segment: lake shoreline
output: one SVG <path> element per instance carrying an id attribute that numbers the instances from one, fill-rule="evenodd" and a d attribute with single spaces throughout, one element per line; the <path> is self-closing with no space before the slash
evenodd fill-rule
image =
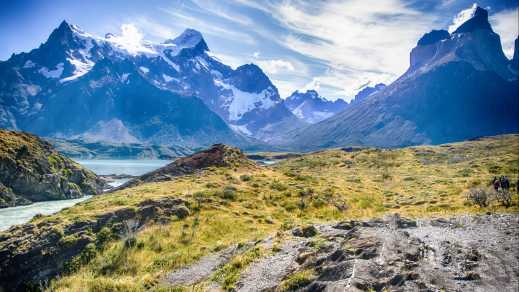
<path id="1" fill-rule="evenodd" d="M 97 159 L 93 160 L 73 160 L 82 166 L 91 170 L 111 187 L 103 190 L 103 193 L 119 186 L 136 177 L 159 168 L 171 162 L 168 160 L 132 160 Z M 92 197 L 93 196 L 82 196 L 84 197 L 62 200 L 50 200 L 33 202 L 29 204 L 4 208 L 0 208 L 0 232 L 4 231 L 15 225 L 27 223 L 35 216 L 39 214 L 46 215 L 50 215 L 58 212 L 65 208 L 73 206 Z"/>

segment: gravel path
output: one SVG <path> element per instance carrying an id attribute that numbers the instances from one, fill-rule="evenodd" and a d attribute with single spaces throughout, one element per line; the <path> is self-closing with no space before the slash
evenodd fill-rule
<path id="1" fill-rule="evenodd" d="M 273 255 L 261 259 L 251 264 L 241 276 L 241 278 L 237 284 L 237 291 L 246 292 L 261 291 L 274 288 L 279 284 L 284 277 L 294 271 L 298 265 L 295 261 L 300 249 L 307 243 L 303 240 L 301 241 L 286 241 L 281 248 L 281 250 Z"/>
<path id="2" fill-rule="evenodd" d="M 203 257 L 199 261 L 192 265 L 172 272 L 165 277 L 164 282 L 169 285 L 176 286 L 187 286 L 195 284 L 206 279 L 220 267 L 226 263 L 235 255 L 243 251 L 245 248 L 239 248 L 235 245 L 216 253 Z"/>

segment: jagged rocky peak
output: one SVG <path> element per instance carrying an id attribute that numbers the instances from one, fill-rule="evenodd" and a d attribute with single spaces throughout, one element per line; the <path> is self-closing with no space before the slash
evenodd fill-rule
<path id="1" fill-rule="evenodd" d="M 488 11 L 475 5 L 468 11 L 462 13 L 468 13 L 469 18 L 458 26 L 451 35 L 446 30 L 434 30 L 426 34 L 419 40 L 417 45 L 412 51 L 410 57 L 410 68 L 402 78 L 413 77 L 447 63 L 463 61 L 470 64 L 474 67 L 481 71 L 493 71 L 506 79 L 512 79 L 516 78 L 516 74 L 509 68 L 509 61 L 504 54 L 501 46 L 500 37 L 492 29 L 488 20 Z"/>
<path id="2" fill-rule="evenodd" d="M 232 84 L 241 90 L 251 92 L 259 93 L 268 87 L 273 86 L 271 82 L 265 73 L 256 65 L 251 63 L 240 66 L 233 72 L 232 80 Z"/>
<path id="3" fill-rule="evenodd" d="M 65 45 L 71 41 L 72 41 L 75 35 L 84 34 L 84 33 L 78 26 L 71 24 L 70 24 L 65 20 L 63 20 L 57 28 L 53 30 L 53 31 L 50 35 L 47 42 L 51 42 L 58 41 L 61 45 Z"/>
<path id="4" fill-rule="evenodd" d="M 377 92 L 382 90 L 387 86 L 383 83 L 379 83 L 374 86 L 367 86 L 365 87 L 357 93 L 352 101 L 352 103 L 356 103 L 360 102 L 364 100 L 369 96 L 376 93 Z"/>
<path id="5" fill-rule="evenodd" d="M 200 54 L 210 50 L 209 49 L 202 35 L 199 31 L 189 28 L 177 37 L 173 39 L 166 40 L 164 43 L 167 44 L 173 44 L 177 46 L 180 50 L 184 50 L 189 51 L 193 54 Z"/>
<path id="6" fill-rule="evenodd" d="M 417 44 L 419 46 L 423 46 L 433 44 L 439 41 L 450 38 L 450 34 L 445 30 L 433 30 L 430 32 L 425 34 L 420 39 Z"/>
<path id="7" fill-rule="evenodd" d="M 290 104 L 296 103 L 299 104 L 307 100 L 312 100 L 316 102 L 331 103 L 340 103 L 338 104 L 346 103 L 343 99 L 338 99 L 334 101 L 329 100 L 319 94 L 316 90 L 312 89 L 310 89 L 305 92 L 297 90 L 292 93 L 288 98 L 287 96 L 286 102 Z"/>
<path id="8" fill-rule="evenodd" d="M 477 30 L 488 30 L 492 31 L 491 25 L 488 20 L 488 11 L 478 6 L 475 6 L 472 13 L 472 17 L 457 28 L 452 34 L 471 32 Z"/>
<path id="9" fill-rule="evenodd" d="M 319 94 L 316 92 L 318 91 L 316 91 L 312 89 L 313 90 L 308 90 L 306 91 L 306 95 L 308 95 L 310 97 L 315 99 L 320 98 Z"/>

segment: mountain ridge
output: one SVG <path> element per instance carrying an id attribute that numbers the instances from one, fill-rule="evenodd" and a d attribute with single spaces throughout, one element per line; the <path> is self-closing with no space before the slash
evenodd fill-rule
<path id="1" fill-rule="evenodd" d="M 394 147 L 421 144 L 436 144 L 469 139 L 475 137 L 519 132 L 519 108 L 517 78 L 517 71 L 510 69 L 510 62 L 503 53 L 498 35 L 493 32 L 490 25 L 481 25 L 481 18 L 488 22 L 488 13 L 479 12 L 475 15 L 477 21 L 468 20 L 469 26 L 462 25 L 446 39 L 445 31 L 427 33 L 418 42 L 411 52 L 409 69 L 393 83 L 369 96 L 359 103 L 355 103 L 331 118 L 291 133 L 292 147 L 302 150 L 307 150 L 348 145 L 366 145 L 384 147 Z"/>
<path id="2" fill-rule="evenodd" d="M 155 88 L 180 96 L 202 101 L 207 108 L 220 116 L 234 133 L 227 133 L 231 140 L 220 137 L 221 141 L 184 137 L 179 137 L 162 141 L 162 143 L 189 145 L 196 147 L 205 146 L 218 142 L 231 143 L 242 147 L 248 143 L 252 145 L 262 144 L 261 139 L 271 139 L 271 133 L 263 135 L 257 134 L 274 126 L 279 129 L 281 124 L 291 129 L 297 126 L 299 122 L 284 105 L 275 86 L 257 65 L 247 64 L 234 69 L 222 63 L 209 55 L 209 49 L 200 32 L 188 28 L 179 36 L 159 44 L 147 42 L 130 43 L 121 36 L 107 34 L 104 38 L 96 37 L 84 32 L 78 27 L 63 21 L 50 35 L 47 41 L 31 52 L 14 55 L 8 60 L 0 63 L 0 75 L 5 82 L 0 82 L 0 126 L 4 128 L 35 131 L 36 134 L 59 138 L 67 138 L 76 139 L 82 136 L 98 137 L 100 142 L 114 142 L 101 135 L 92 134 L 87 131 L 67 134 L 57 129 L 38 131 L 42 126 L 29 122 L 40 118 L 41 111 L 46 109 L 54 95 L 70 87 L 79 86 L 78 80 L 92 77 L 91 71 L 97 69 L 108 61 L 116 63 L 129 62 L 137 69 L 137 73 Z M 158 142 L 156 141 L 137 141 L 138 134 L 130 131 L 122 136 L 127 138 L 125 142 Z M 130 72 L 121 72 L 118 85 L 125 86 Z M 93 121 L 92 125 L 102 125 L 113 119 Z M 99 85 L 97 80 L 89 80 L 90 87 Z M 111 68 L 106 68 L 103 73 L 108 75 Z M 185 144 L 185 139 L 193 141 Z"/>

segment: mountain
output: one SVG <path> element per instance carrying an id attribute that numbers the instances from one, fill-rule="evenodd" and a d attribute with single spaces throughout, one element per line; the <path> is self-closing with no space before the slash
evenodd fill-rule
<path id="1" fill-rule="evenodd" d="M 336 113 L 345 109 L 348 103 L 341 99 L 338 99 L 334 101 L 330 101 L 322 97 L 314 90 L 308 90 L 305 92 L 294 91 L 284 102 L 287 108 L 296 116 L 307 123 L 312 124 L 319 122 L 332 116 Z"/>
<path id="2" fill-rule="evenodd" d="M 519 92 L 517 80 L 517 67 L 513 68 L 503 53 L 499 37 L 492 29 L 488 21 L 488 11 L 478 7 L 473 13 L 472 17 L 451 34 L 446 31 L 433 31 L 424 35 L 411 52 L 409 69 L 392 84 L 370 95 L 360 102 L 351 104 L 342 112 L 329 119 L 295 132 L 292 136 L 293 141 L 292 146 L 299 149 L 314 149 L 324 147 L 333 147 L 350 144 L 392 147 L 419 144 L 434 144 L 519 131 Z"/>
<path id="3" fill-rule="evenodd" d="M 159 44 L 142 41 L 131 41 L 123 35 L 119 36 L 108 34 L 103 38 L 93 36 L 64 21 L 51 34 L 46 42 L 30 52 L 13 55 L 9 60 L 0 63 L 0 127 L 30 131 L 39 135 L 58 138 L 81 139 L 92 142 L 109 142 L 172 144 L 193 147 L 205 146 L 220 142 L 243 146 L 256 138 L 268 138 L 272 127 L 281 129 L 281 125 L 296 127 L 299 122 L 284 105 L 276 88 L 260 68 L 253 64 L 241 66 L 234 70 L 210 55 L 207 44 L 199 32 L 188 28 L 179 36 Z"/>
<path id="4" fill-rule="evenodd" d="M 31 204 L 33 202 L 76 198 L 100 193 L 105 185 L 91 171 L 84 169 L 79 165 L 71 160 L 62 156 L 47 142 L 35 136 L 25 133 L 0 130 L 0 208 Z"/>
<path id="5" fill-rule="evenodd" d="M 193 149 L 176 145 L 159 145 L 135 143 L 122 143 L 116 142 L 112 143 L 104 142 L 90 142 L 78 139 L 74 140 L 66 140 L 62 139 L 48 138 L 48 142 L 52 144 L 58 152 L 70 158 L 81 159 L 157 159 L 172 160 L 189 155 L 193 153 Z"/>
<path id="6" fill-rule="evenodd" d="M 369 96 L 385 88 L 386 86 L 385 84 L 381 83 L 379 83 L 372 87 L 371 86 L 367 86 L 365 87 L 356 94 L 354 98 L 351 102 L 353 103 L 357 103 L 362 101 L 365 99 Z"/>

